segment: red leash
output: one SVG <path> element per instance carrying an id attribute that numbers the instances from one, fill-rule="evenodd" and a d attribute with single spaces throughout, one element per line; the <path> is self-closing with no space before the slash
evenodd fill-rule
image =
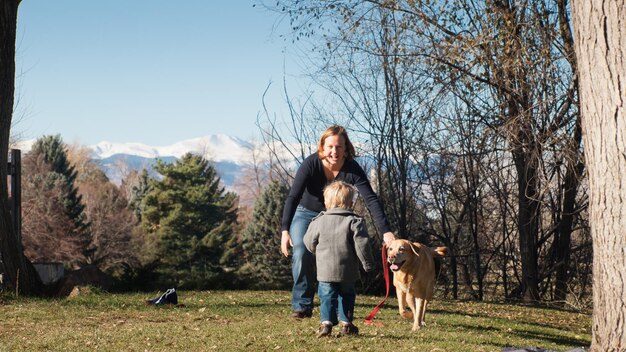
<path id="1" fill-rule="evenodd" d="M 374 322 L 373 319 L 374 317 L 385 302 L 388 297 L 390 288 L 389 275 L 387 265 L 386 250 L 386 246 L 383 242 L 382 251 L 382 258 L 383 272 L 385 280 L 386 288 L 386 293 L 385 297 L 372 311 L 364 320 L 364 324 L 370 325 L 372 324 L 378 326 L 383 326 L 384 324 L 380 322 Z"/>

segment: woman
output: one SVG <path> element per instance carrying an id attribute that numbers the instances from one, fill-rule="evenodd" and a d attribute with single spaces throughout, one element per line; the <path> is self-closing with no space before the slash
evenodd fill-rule
<path id="1" fill-rule="evenodd" d="M 285 203 L 282 221 L 281 251 L 285 257 L 289 255 L 288 246 L 293 247 L 292 272 L 294 282 L 292 292 L 292 316 L 299 318 L 311 317 L 315 290 L 315 264 L 313 256 L 306 248 L 303 242 L 303 238 L 312 219 L 325 209 L 324 204 L 323 190 L 326 185 L 336 180 L 341 180 L 356 187 L 373 217 L 374 221 L 379 232 L 383 233 L 384 243 L 389 243 L 396 238 L 391 231 L 382 206 L 377 196 L 374 192 L 365 173 L 355 160 L 355 150 L 347 135 L 345 128 L 334 124 L 325 130 L 318 143 L 318 151 L 306 158 L 297 171 L 294 181 Z"/>

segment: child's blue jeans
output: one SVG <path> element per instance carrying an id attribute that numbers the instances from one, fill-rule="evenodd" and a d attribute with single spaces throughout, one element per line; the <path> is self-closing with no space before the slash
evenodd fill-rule
<path id="1" fill-rule="evenodd" d="M 333 325 L 337 325 L 339 321 L 347 323 L 353 322 L 356 294 L 354 282 L 318 282 L 318 294 L 320 302 L 320 322 L 330 321 Z"/>

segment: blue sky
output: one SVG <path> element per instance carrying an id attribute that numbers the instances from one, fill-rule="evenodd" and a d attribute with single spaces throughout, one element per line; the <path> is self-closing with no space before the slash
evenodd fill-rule
<path id="1" fill-rule="evenodd" d="M 278 17 L 248 0 L 219 1 L 215 0 L 190 0 L 182 1 L 160 0 L 27 0 L 21 2 L 18 15 L 18 30 L 16 46 L 16 97 L 18 101 L 14 118 L 19 120 L 13 130 L 23 139 L 31 139 L 46 134 L 60 134 L 66 142 L 90 145 L 101 141 L 120 142 L 138 142 L 153 145 L 167 145 L 180 140 L 221 133 L 246 139 L 260 139 L 255 122 L 262 109 L 262 95 L 268 84 L 272 82 L 266 101 L 271 112 L 281 116 L 286 109 L 282 92 L 283 73 L 294 80 L 301 70 L 288 52 L 293 49 L 278 36 L 285 30 L 272 31 Z"/>

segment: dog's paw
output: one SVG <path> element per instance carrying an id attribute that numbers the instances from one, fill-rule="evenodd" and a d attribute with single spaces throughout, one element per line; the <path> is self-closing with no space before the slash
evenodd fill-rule
<path id="1" fill-rule="evenodd" d="M 405 311 L 399 314 L 401 315 L 401 316 L 406 319 L 413 319 L 413 313 L 410 311 Z"/>

